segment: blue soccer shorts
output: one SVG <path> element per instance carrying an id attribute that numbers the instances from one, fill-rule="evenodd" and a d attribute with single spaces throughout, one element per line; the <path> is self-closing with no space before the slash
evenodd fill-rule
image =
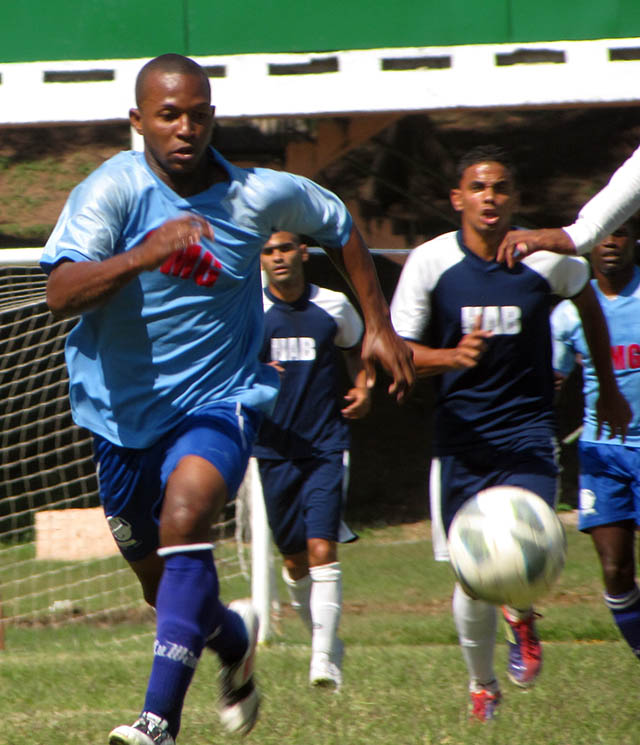
<path id="1" fill-rule="evenodd" d="M 640 448 L 614 444 L 579 442 L 578 451 L 580 464 L 578 529 L 587 533 L 592 527 L 630 520 L 640 525 Z"/>
<path id="2" fill-rule="evenodd" d="M 233 403 L 222 402 L 201 409 L 185 417 L 180 424 L 165 434 L 148 449 L 135 449 L 118 446 L 99 436 L 94 435 L 94 456 L 98 469 L 100 497 L 111 531 L 123 556 L 129 561 L 140 560 L 159 547 L 158 527 L 166 483 L 182 457 L 189 455 L 200 456 L 216 467 L 225 480 L 230 498 L 234 496 L 243 478 L 262 416 L 259 412 Z"/>
<path id="3" fill-rule="evenodd" d="M 278 550 L 286 556 L 307 550 L 307 538 L 320 538 L 331 541 L 337 541 L 343 503 L 343 452 L 339 451 L 321 456 L 290 460 L 258 459 L 258 463 L 268 521 Z"/>
<path id="4" fill-rule="evenodd" d="M 554 438 L 546 442 L 538 443 L 521 452 L 502 451 L 496 448 L 474 448 L 463 454 L 443 455 L 432 459 L 430 475 L 430 491 L 433 549 L 437 561 L 448 561 L 447 533 L 454 516 L 463 504 L 481 490 L 498 485 L 512 485 L 527 489 L 542 497 L 551 507 L 555 508 L 558 485 L 557 451 Z"/>

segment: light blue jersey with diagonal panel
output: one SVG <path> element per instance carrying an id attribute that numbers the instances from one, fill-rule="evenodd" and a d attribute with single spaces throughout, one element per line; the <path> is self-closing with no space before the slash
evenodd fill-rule
<path id="1" fill-rule="evenodd" d="M 212 225 L 215 236 L 170 257 L 160 269 L 141 273 L 96 310 L 84 313 L 68 337 L 66 355 L 70 378 L 70 398 L 75 422 L 119 445 L 144 449 L 175 425 L 183 415 L 217 401 L 237 402 L 259 409 L 270 410 L 278 389 L 277 371 L 257 361 L 263 335 L 263 315 L 259 260 L 262 246 L 273 231 L 283 230 L 310 235 L 320 244 L 335 248 L 347 243 L 353 222 L 341 200 L 307 179 L 267 169 L 238 169 L 212 150 L 212 155 L 228 174 L 228 180 L 187 198 L 180 197 L 149 170 L 142 152 L 123 152 L 110 159 L 73 190 L 43 253 L 41 264 L 49 272 L 59 260 L 100 261 L 138 245 L 150 231 L 186 211 L 198 213 Z"/>
<path id="2" fill-rule="evenodd" d="M 611 342 L 612 365 L 619 389 L 631 406 L 633 414 L 627 433 L 624 444 L 631 447 L 640 447 L 640 269 L 635 267 L 632 279 L 617 296 L 609 297 L 603 294 L 594 279 L 592 283 L 608 325 Z M 608 444 L 620 444 L 620 439 L 609 440 L 606 426 L 598 440 L 596 408 L 598 393 L 598 381 L 579 317 L 572 303 L 562 302 L 552 312 L 553 356 L 554 369 L 568 375 L 576 363 L 576 354 L 581 355 L 583 371 L 583 389 L 585 400 L 583 429 L 581 440 L 585 442 L 602 442 Z"/>

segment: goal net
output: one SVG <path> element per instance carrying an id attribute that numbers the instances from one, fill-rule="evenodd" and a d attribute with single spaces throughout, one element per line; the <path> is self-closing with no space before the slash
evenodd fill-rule
<path id="1" fill-rule="evenodd" d="M 59 638 L 64 645 L 86 642 L 96 644 L 130 640 L 153 630 L 154 614 L 144 603 L 137 580 L 116 549 L 100 507 L 90 434 L 73 423 L 68 404 L 68 381 L 64 357 L 64 339 L 76 320 L 54 321 L 45 303 L 46 278 L 38 266 L 40 250 L 0 250 L 0 507 L 0 649 L 31 649 L 46 639 L 47 646 Z M 270 546 L 257 470 L 253 462 L 240 490 L 212 531 L 223 601 L 252 594 L 262 620 L 261 639 L 269 637 L 275 583 Z"/>

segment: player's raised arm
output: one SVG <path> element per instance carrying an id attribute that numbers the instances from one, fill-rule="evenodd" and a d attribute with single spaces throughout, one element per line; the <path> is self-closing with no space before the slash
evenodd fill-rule
<path id="1" fill-rule="evenodd" d="M 573 224 L 561 229 L 545 229 L 529 231 L 509 231 L 498 248 L 497 261 L 504 261 L 511 267 L 519 260 L 537 250 L 548 250 L 565 254 L 585 254 L 600 241 L 619 227 L 640 208 L 640 146 L 614 173 L 606 186 L 586 203 L 581 209 L 577 219 Z"/>
<path id="2" fill-rule="evenodd" d="M 415 383 L 415 375 L 411 349 L 395 332 L 391 323 L 389 308 L 382 292 L 371 256 L 358 229 L 354 225 L 349 239 L 342 249 L 325 249 L 334 264 L 352 286 L 358 298 L 365 322 L 365 332 L 362 344 L 362 358 L 367 380 L 367 387 L 372 388 L 375 382 L 375 361 L 379 362 L 393 380 L 388 390 L 390 395 L 394 395 L 398 401 L 403 401 Z"/>
<path id="3" fill-rule="evenodd" d="M 513 267 L 518 261 L 536 251 L 547 250 L 562 254 L 573 255 L 577 253 L 576 248 L 569 234 L 562 229 L 518 230 L 510 230 L 505 236 L 497 251 L 496 260 L 500 262 L 506 262 L 509 267 Z"/>
<path id="4" fill-rule="evenodd" d="M 609 440 L 619 435 L 624 441 L 632 414 L 629 404 L 620 392 L 612 369 L 609 331 L 600 306 L 591 284 L 587 283 L 581 292 L 572 299 L 579 313 L 584 333 L 598 379 L 599 387 L 599 396 L 596 408 L 598 423 L 598 438 L 605 423 L 609 430 Z"/>

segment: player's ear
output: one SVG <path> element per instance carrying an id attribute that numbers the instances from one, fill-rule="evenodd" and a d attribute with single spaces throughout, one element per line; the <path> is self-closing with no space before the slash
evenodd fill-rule
<path id="1" fill-rule="evenodd" d="M 308 248 L 307 244 L 301 243 L 299 245 L 301 258 L 303 262 L 307 261 L 309 257 Z"/>
<path id="2" fill-rule="evenodd" d="M 450 190 L 450 201 L 455 211 L 461 212 L 463 208 L 462 203 L 462 198 L 461 191 L 458 187 Z"/>
<path id="3" fill-rule="evenodd" d="M 131 126 L 134 128 L 139 135 L 142 135 L 141 116 L 139 109 L 135 108 L 131 108 L 129 111 L 129 117 Z"/>

